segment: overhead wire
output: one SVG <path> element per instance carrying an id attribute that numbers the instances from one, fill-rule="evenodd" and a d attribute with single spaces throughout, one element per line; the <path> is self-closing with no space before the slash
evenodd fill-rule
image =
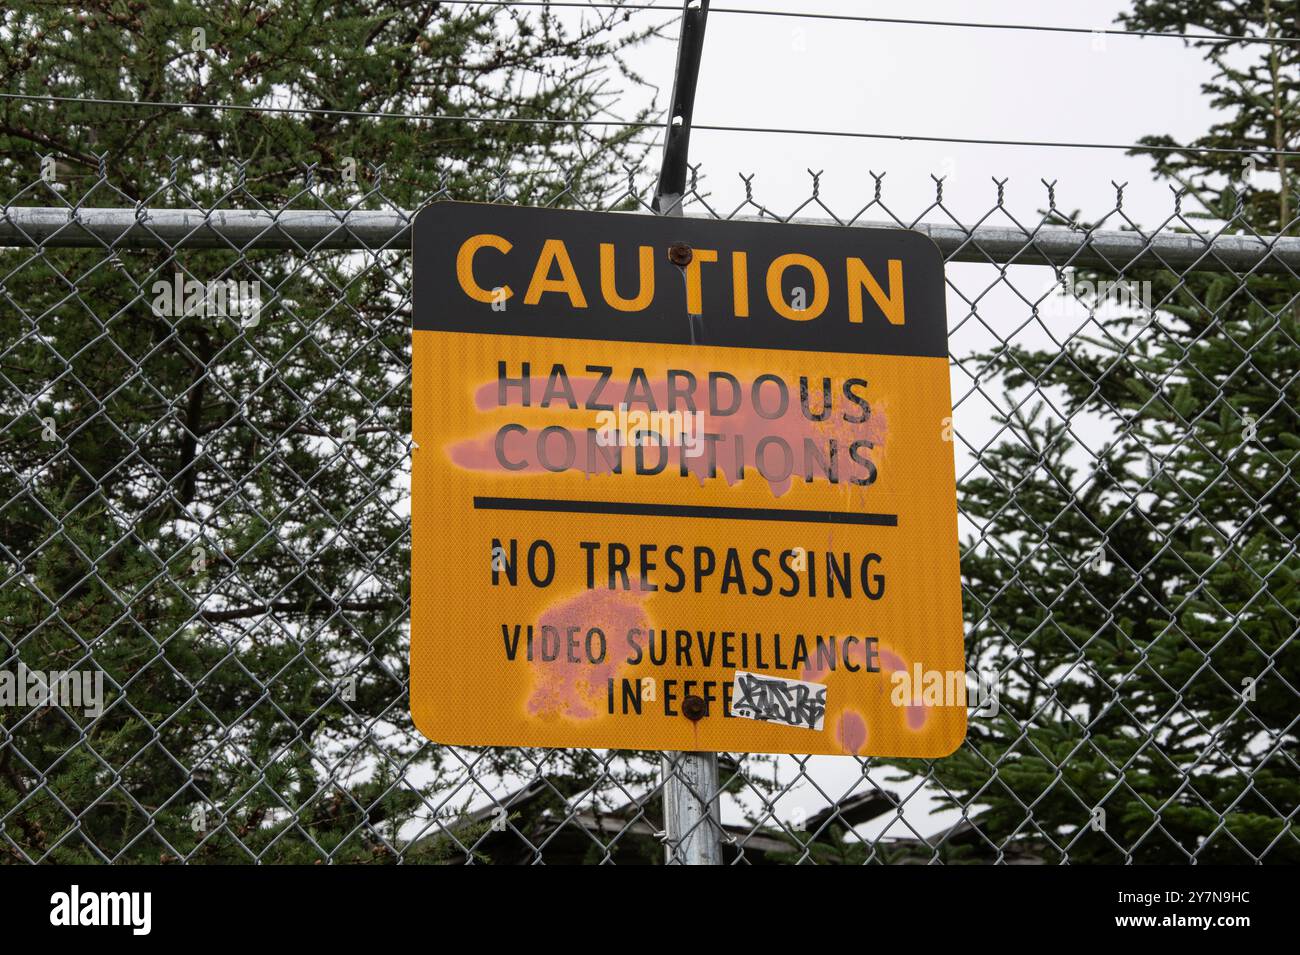
<path id="1" fill-rule="evenodd" d="M 363 111 L 332 108 L 117 99 L 3 92 L 0 99 L 167 109 L 202 109 L 276 114 L 327 115 L 366 119 L 395 119 L 416 121 L 480 123 L 498 125 L 521 125 L 638 128 L 660 128 L 662 123 L 646 120 L 590 119 L 545 117 L 478 116 L 463 114 L 431 114 L 397 111 Z M 948 143 L 952 144 L 1163 152 L 1282 157 L 1300 157 L 1300 150 L 1283 150 L 1260 147 L 1227 147 L 987 138 L 803 128 L 692 123 L 692 130 L 705 132 L 812 136 L 860 139 Z"/>

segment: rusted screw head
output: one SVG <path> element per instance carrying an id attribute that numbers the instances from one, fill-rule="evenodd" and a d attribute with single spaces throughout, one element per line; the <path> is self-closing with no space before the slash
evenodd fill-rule
<path id="1" fill-rule="evenodd" d="M 693 695 L 688 695 L 683 699 L 682 706 L 682 713 L 685 717 L 693 722 L 700 720 L 706 715 L 707 707 L 705 700 L 699 696 Z"/>
<path id="2" fill-rule="evenodd" d="M 693 251 L 691 247 L 684 243 L 679 242 L 671 245 L 668 250 L 668 256 L 670 261 L 675 265 L 679 267 L 685 267 L 692 261 L 693 255 Z"/>

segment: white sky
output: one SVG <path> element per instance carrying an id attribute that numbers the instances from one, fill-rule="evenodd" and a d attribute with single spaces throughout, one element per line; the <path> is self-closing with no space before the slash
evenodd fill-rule
<path id="1" fill-rule="evenodd" d="M 1094 36 L 738 15 L 714 11 L 709 16 L 695 112 L 695 123 L 1000 139 L 1132 143 L 1144 135 L 1163 132 L 1189 138 L 1205 130 L 1212 114 L 1199 89 L 1209 72 L 1199 52 L 1174 39 L 1107 36 L 1098 50 Z M 997 193 L 990 177 L 1008 178 L 1007 205 L 1026 217 L 1045 205 L 1041 178 L 1058 180 L 1058 205 L 1094 217 L 1113 207 L 1114 181 L 1131 183 L 1126 198 L 1143 225 L 1161 221 L 1171 208 L 1167 185 L 1151 181 L 1148 161 L 1120 151 L 973 145 L 698 131 L 691 138 L 691 162 L 702 162 L 708 186 L 723 209 L 737 205 L 745 196 L 736 172 L 755 173 L 755 196 L 775 211 L 787 214 L 811 194 L 808 169 L 823 170 L 822 198 L 840 216 L 853 213 L 870 199 L 874 189 L 867 170 L 887 173 L 884 199 L 904 219 L 917 215 L 935 194 L 930 174 L 947 175 L 949 207 L 963 222 L 977 219 L 993 205 Z M 872 0 L 723 0 L 722 6 L 893 17 L 1115 28 L 1114 17 L 1129 4 L 1114 1 L 1047 3 L 1037 0 Z M 630 58 L 647 79 L 662 83 L 660 107 L 668 105 L 676 52 L 672 41 L 652 41 Z"/>

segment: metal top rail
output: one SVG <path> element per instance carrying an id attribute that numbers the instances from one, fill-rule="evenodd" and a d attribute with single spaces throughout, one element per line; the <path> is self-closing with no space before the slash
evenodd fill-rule
<path id="1" fill-rule="evenodd" d="M 27 207 L 11 206 L 0 211 L 0 246 L 155 248 L 299 249 L 303 250 L 399 248 L 409 246 L 412 211 L 295 211 L 225 210 Z M 1271 236 L 1092 230 L 1046 227 L 1029 231 L 1019 228 L 919 223 L 909 227 L 930 237 L 949 261 L 1116 268 L 1158 268 L 1300 273 L 1300 238 Z M 901 228 L 898 223 L 861 221 L 846 227 Z M 800 223 L 844 226 L 832 219 L 799 218 Z M 771 216 L 733 216 L 746 221 L 780 221 Z"/>

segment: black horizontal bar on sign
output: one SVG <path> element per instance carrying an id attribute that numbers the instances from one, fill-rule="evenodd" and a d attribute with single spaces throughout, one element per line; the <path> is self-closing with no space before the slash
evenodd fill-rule
<path id="1" fill-rule="evenodd" d="M 612 213 L 446 201 L 424 205 L 412 225 L 412 324 L 416 332 L 519 336 L 638 343 L 906 356 L 947 360 L 943 258 L 936 244 L 917 232 L 900 229 L 850 229 L 821 225 Z M 609 294 L 594 295 L 610 277 L 601 264 L 608 252 L 642 274 L 638 301 L 613 304 Z M 566 268 L 566 291 L 543 295 L 540 278 L 556 260 Z M 693 258 L 718 262 L 718 278 L 702 282 L 685 267 Z M 790 309 L 795 283 L 812 284 L 817 304 Z M 675 246 L 686 248 L 686 260 L 676 266 L 667 253 Z M 488 245 L 490 261 L 474 265 L 475 252 Z M 500 308 L 514 288 L 528 293 Z M 768 281 L 749 282 L 750 268 Z M 686 322 L 685 315 L 703 316 L 699 323 Z M 504 297 L 495 302 L 492 289 L 501 289 Z"/>
<path id="2" fill-rule="evenodd" d="M 564 500 L 475 496 L 474 509 L 517 511 L 716 519 L 773 521 L 897 527 L 897 514 L 861 512 L 822 511 L 795 509 L 660 504 L 628 502 Z"/>

